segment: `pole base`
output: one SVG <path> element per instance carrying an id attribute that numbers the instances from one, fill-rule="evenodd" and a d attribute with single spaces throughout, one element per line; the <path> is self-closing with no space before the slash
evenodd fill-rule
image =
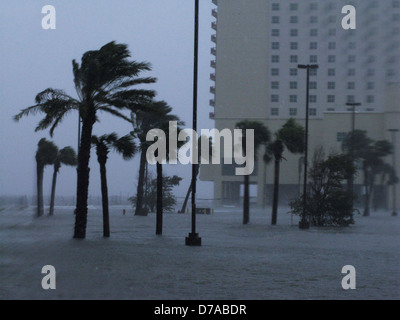
<path id="1" fill-rule="evenodd" d="M 309 229 L 310 228 L 310 224 L 309 222 L 305 220 L 301 220 L 299 223 L 299 228 L 303 230 Z"/>
<path id="2" fill-rule="evenodd" d="M 392 214 L 393 218 L 395 216 L 398 216 L 398 213 L 395 211 L 393 211 Z"/>
<path id="3" fill-rule="evenodd" d="M 201 246 L 202 240 L 199 236 L 198 233 L 189 233 L 189 236 L 185 238 L 185 245 L 190 246 Z"/>

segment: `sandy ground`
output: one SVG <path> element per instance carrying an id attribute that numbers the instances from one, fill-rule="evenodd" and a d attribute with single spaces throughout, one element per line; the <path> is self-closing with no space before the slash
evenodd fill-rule
<path id="1" fill-rule="evenodd" d="M 291 226 L 291 218 L 286 209 L 280 209 L 277 227 L 270 227 L 270 209 L 262 210 L 251 209 L 251 224 L 243 227 L 240 208 L 226 208 L 218 210 L 211 216 L 197 215 L 197 227 L 204 244 L 200 247 L 188 247 L 183 244 L 190 229 L 190 215 L 164 214 L 164 236 L 155 236 L 155 215 L 151 214 L 147 217 L 134 217 L 130 207 L 124 217 L 121 207 L 111 207 L 111 239 L 102 239 L 101 207 L 89 209 L 87 240 L 72 240 L 72 234 L 74 221 L 73 208 L 57 207 L 54 217 L 33 218 L 32 208 L 19 211 L 7 209 L 0 212 L 0 299 L 173 299 L 191 300 L 206 299 L 363 299 L 400 299 L 400 217 L 391 217 L 388 212 L 373 213 L 370 218 L 357 217 L 355 226 L 343 229 L 331 228 L 325 229 L 315 228 L 305 231 L 297 229 L 297 217 Z M 344 276 L 341 271 L 344 265 L 353 265 L 357 272 L 357 290 L 342 290 L 341 281 Z M 44 290 L 41 286 L 42 277 L 41 270 L 44 265 L 53 265 L 56 270 L 56 290 Z"/>

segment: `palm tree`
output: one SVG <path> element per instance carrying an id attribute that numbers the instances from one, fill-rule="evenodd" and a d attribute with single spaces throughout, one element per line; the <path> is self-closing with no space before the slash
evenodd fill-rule
<path id="1" fill-rule="evenodd" d="M 54 169 L 52 182 L 51 195 L 49 214 L 51 217 L 54 213 L 55 193 L 56 188 L 56 184 L 57 176 L 62 164 L 70 166 L 76 166 L 77 162 L 77 157 L 75 152 L 73 148 L 69 146 L 68 146 L 64 148 L 58 151 L 58 150 L 56 159 L 54 163 Z"/>
<path id="2" fill-rule="evenodd" d="M 273 195 L 272 218 L 271 225 L 277 225 L 277 213 L 279 198 L 279 186 L 280 164 L 282 160 L 286 160 L 283 156 L 286 147 L 288 151 L 295 154 L 299 154 L 304 152 L 304 143 L 305 133 L 304 128 L 293 119 L 289 119 L 275 134 L 275 140 L 268 145 L 264 159 L 265 162 L 267 163 L 274 159 L 274 188 Z"/>
<path id="3" fill-rule="evenodd" d="M 254 149 L 253 151 L 255 160 L 257 157 L 257 152 L 262 145 L 267 145 L 270 140 L 270 132 L 268 128 L 264 126 L 264 124 L 258 121 L 245 120 L 236 124 L 236 128 L 243 130 L 242 143 L 243 152 L 246 152 L 246 130 L 254 130 Z M 243 212 L 243 224 L 249 224 L 250 208 L 249 186 L 250 182 L 249 175 L 244 175 L 244 189 Z"/>
<path id="4" fill-rule="evenodd" d="M 135 90 L 133 86 L 153 83 L 157 80 L 151 77 L 143 78 L 138 76 L 143 72 L 151 70 L 150 63 L 129 61 L 130 54 L 126 44 L 118 44 L 111 42 L 94 51 L 89 51 L 84 54 L 80 65 L 73 59 L 73 67 L 74 81 L 78 99 L 73 98 L 61 90 L 49 88 L 40 93 L 36 97 L 36 104 L 23 110 L 13 118 L 17 121 L 24 116 L 40 112 L 45 113 L 45 117 L 38 124 L 36 131 L 50 128 L 50 133 L 52 137 L 55 128 L 60 124 L 67 114 L 74 110 L 78 110 L 82 125 L 78 155 L 78 166 L 76 215 L 74 233 L 74 238 L 85 238 L 87 221 L 87 206 L 89 179 L 89 166 L 92 132 L 94 124 L 98 119 L 98 112 L 105 112 L 125 120 L 130 121 L 122 112 L 125 108 L 134 111 L 143 107 L 145 103 L 155 95 L 154 91 L 141 88 Z"/>
<path id="5" fill-rule="evenodd" d="M 147 150 L 150 145 L 146 138 L 149 131 L 153 129 L 160 129 L 165 135 L 165 139 L 164 143 L 166 148 L 166 159 L 159 159 L 156 164 L 157 182 L 157 193 L 156 216 L 156 235 L 162 235 L 163 219 L 163 174 L 162 161 L 168 160 L 169 152 L 175 152 L 178 150 L 169 150 L 169 136 L 170 132 L 169 128 L 170 122 L 177 122 L 177 136 L 181 130 L 180 126 L 184 124 L 177 115 L 171 114 L 172 108 L 164 101 L 154 101 L 146 108 L 147 112 L 140 111 L 136 113 L 136 118 L 134 122 L 136 124 L 136 128 L 135 132 L 139 139 L 140 143 L 141 157 L 139 175 L 136 210 L 135 214 L 140 214 L 142 210 L 143 200 L 143 185 L 146 154 L 147 154 Z M 176 147 L 179 147 L 181 143 L 179 141 Z M 155 156 L 159 157 L 159 153 Z"/>
<path id="6" fill-rule="evenodd" d="M 58 149 L 54 143 L 43 138 L 38 142 L 38 149 L 36 153 L 37 177 L 37 216 L 39 217 L 44 214 L 43 189 L 43 184 L 44 166 L 54 164 L 57 157 Z"/>
<path id="7" fill-rule="evenodd" d="M 103 221 L 103 237 L 110 237 L 109 213 L 108 196 L 107 178 L 106 171 L 106 164 L 110 150 L 110 147 L 122 155 L 125 160 L 131 159 L 134 155 L 136 151 L 136 146 L 131 135 L 127 135 L 120 138 L 119 139 L 116 133 L 110 133 L 112 134 L 104 135 L 98 137 L 94 135 L 92 137 L 92 145 L 96 147 L 96 151 L 97 157 L 100 167 L 101 187 L 102 199 Z"/>

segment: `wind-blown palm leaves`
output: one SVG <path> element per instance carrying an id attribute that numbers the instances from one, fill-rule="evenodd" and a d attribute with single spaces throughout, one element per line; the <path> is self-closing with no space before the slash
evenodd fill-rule
<path id="1" fill-rule="evenodd" d="M 37 216 L 39 217 L 44 214 L 43 189 L 43 184 L 44 166 L 54 164 L 57 158 L 58 149 L 54 143 L 43 138 L 38 142 L 38 149 L 35 156 L 36 160 L 37 168 Z"/>
<path id="2" fill-rule="evenodd" d="M 89 164 L 93 124 L 98 120 L 98 112 L 106 112 L 130 122 L 130 117 L 125 116 L 121 111 L 128 109 L 135 112 L 155 95 L 155 91 L 143 89 L 134 89 L 138 85 L 155 83 L 156 79 L 151 77 L 138 77 L 143 72 L 151 70 L 150 63 L 130 61 L 130 53 L 126 45 L 111 42 L 96 50 L 86 52 L 82 57 L 80 66 L 74 59 L 72 63 L 75 87 L 78 99 L 71 97 L 61 90 L 49 88 L 40 93 L 36 97 L 36 104 L 23 110 L 15 116 L 16 122 L 24 116 L 43 112 L 45 116 L 38 124 L 35 131 L 50 128 L 50 134 L 53 135 L 54 130 L 71 111 L 78 110 L 82 123 L 82 130 L 80 140 L 80 149 L 78 153 L 78 176 L 76 214 L 74 238 L 85 238 L 87 221 L 87 205 L 89 178 Z"/>
<path id="3" fill-rule="evenodd" d="M 302 153 L 304 152 L 305 136 L 304 128 L 293 119 L 289 119 L 275 134 L 275 140 L 268 145 L 264 159 L 266 163 L 270 162 L 274 157 L 274 190 L 273 195 L 272 218 L 271 224 L 276 226 L 277 220 L 277 213 L 279 198 L 279 186 L 280 162 L 285 159 L 283 155 L 286 146 L 289 152 L 296 154 Z"/>
<path id="4" fill-rule="evenodd" d="M 57 177 L 59 170 L 60 169 L 62 164 L 70 166 L 76 166 L 77 164 L 77 158 L 75 150 L 72 147 L 68 146 L 58 151 L 58 147 L 57 150 L 57 154 L 56 158 L 54 162 L 54 169 L 52 182 L 51 195 L 49 214 L 51 217 L 54 213 L 55 195 Z"/>
<path id="5" fill-rule="evenodd" d="M 236 124 L 236 129 L 243 129 L 242 144 L 243 152 L 246 152 L 246 130 L 250 129 L 254 129 L 254 156 L 256 160 L 257 152 L 260 146 L 269 144 L 270 138 L 270 132 L 268 128 L 264 126 L 264 124 L 258 121 L 245 120 L 240 122 Z M 250 179 L 249 175 L 244 175 L 244 189 L 243 212 L 243 224 L 249 224 L 250 208 L 250 200 L 249 189 Z"/>
<path id="6" fill-rule="evenodd" d="M 107 179 L 106 170 L 106 164 L 110 150 L 111 148 L 123 156 L 124 159 L 127 160 L 131 159 L 134 155 L 136 151 L 136 146 L 131 135 L 127 135 L 120 138 L 119 139 L 116 133 L 112 133 L 107 135 L 103 135 L 99 137 L 95 136 L 96 135 L 92 136 L 92 144 L 96 149 L 97 158 L 100 166 L 101 189 L 102 199 L 103 221 L 103 237 L 109 237 L 110 235 L 109 212 Z"/>

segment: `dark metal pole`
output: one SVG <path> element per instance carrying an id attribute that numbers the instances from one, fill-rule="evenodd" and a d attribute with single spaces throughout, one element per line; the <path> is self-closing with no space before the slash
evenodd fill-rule
<path id="1" fill-rule="evenodd" d="M 301 220 L 299 224 L 299 229 L 309 229 L 310 225 L 309 220 L 308 222 L 306 217 L 307 197 L 307 188 L 308 156 L 308 147 L 309 125 L 309 87 L 310 69 L 318 69 L 318 65 L 298 65 L 298 68 L 307 70 L 307 74 L 306 97 L 306 108 L 305 131 L 305 141 L 304 164 L 304 174 L 303 197 L 303 210 Z"/>
<path id="2" fill-rule="evenodd" d="M 395 169 L 396 161 L 396 133 L 399 132 L 399 129 L 390 129 L 387 131 L 391 132 L 392 136 L 392 144 L 394 148 L 392 156 L 393 169 Z M 392 216 L 396 216 L 398 215 L 396 205 L 396 183 L 394 183 L 392 187 L 392 203 L 393 209 Z"/>
<path id="3" fill-rule="evenodd" d="M 195 0 L 195 11 L 194 34 L 194 68 L 193 91 L 193 128 L 194 132 L 197 132 L 197 102 L 198 80 L 198 63 L 199 23 L 199 0 Z M 193 160 L 192 167 L 192 197 L 191 201 L 192 207 L 192 215 L 191 232 L 185 240 L 185 244 L 189 246 L 201 246 L 201 239 L 196 231 L 196 182 L 197 165 Z M 194 145 L 197 141 L 197 135 L 196 137 L 192 137 Z"/>

